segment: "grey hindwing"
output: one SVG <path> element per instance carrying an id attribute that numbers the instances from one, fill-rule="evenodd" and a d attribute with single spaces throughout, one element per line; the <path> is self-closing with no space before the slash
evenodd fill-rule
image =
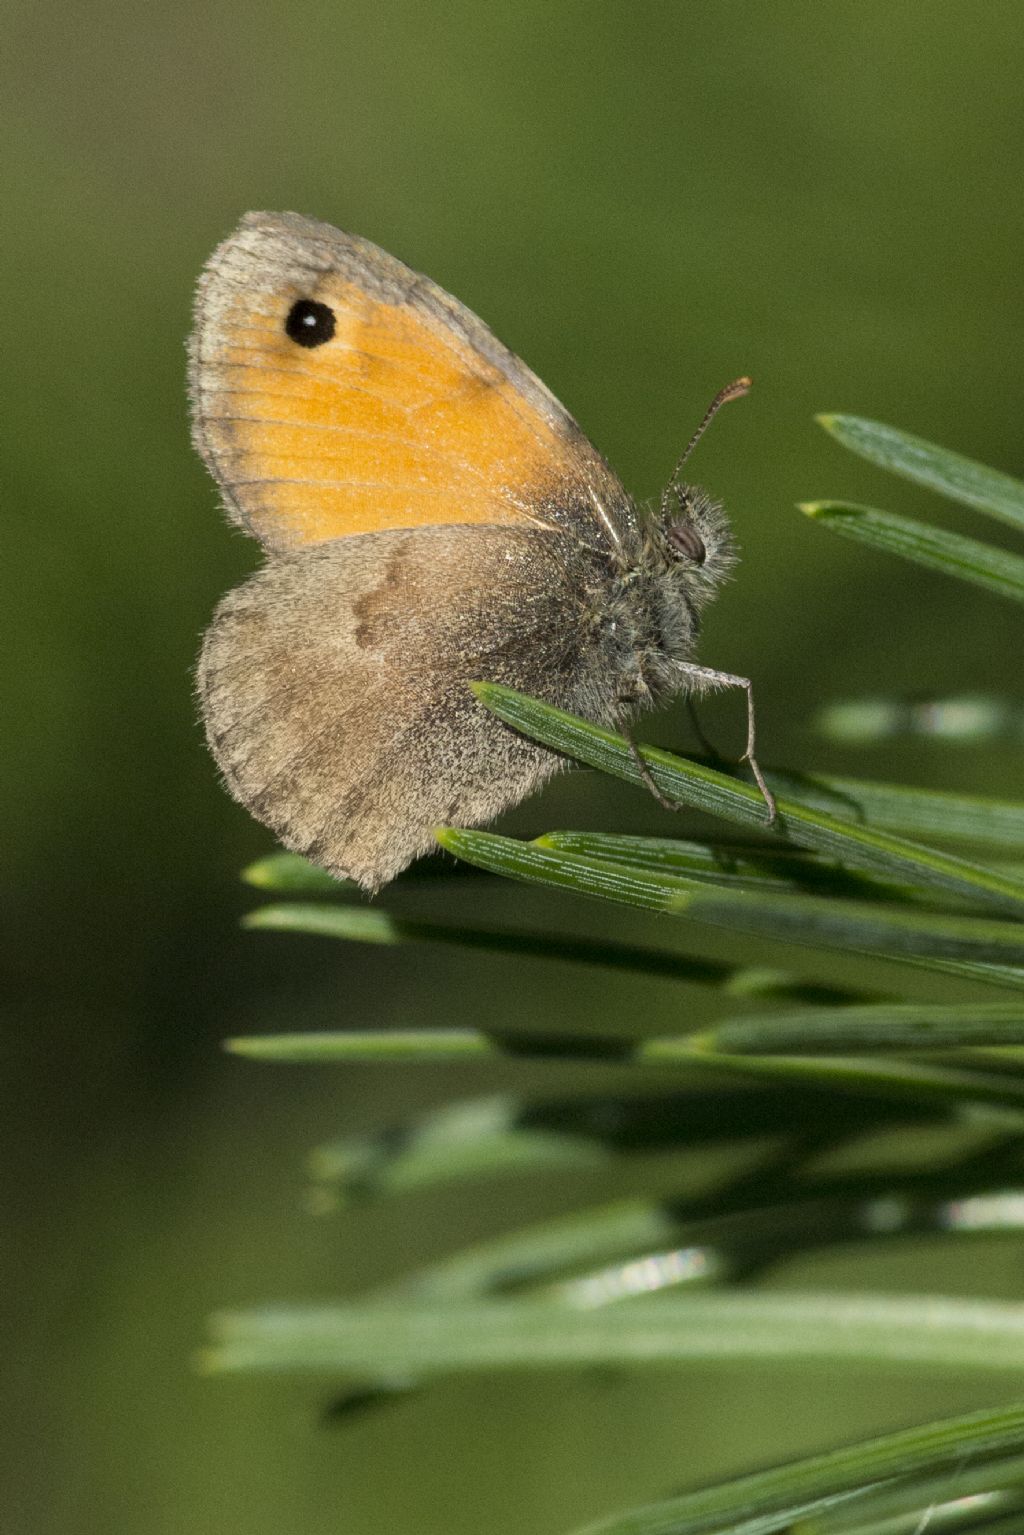
<path id="1" fill-rule="evenodd" d="M 560 759 L 507 728 L 480 706 L 467 686 L 471 680 L 496 680 L 601 720 L 615 717 L 617 684 L 601 641 L 602 589 L 610 578 L 605 562 L 566 535 L 486 526 L 437 526 L 360 535 L 274 557 L 221 602 L 204 640 L 197 680 L 209 743 L 231 792 L 291 848 L 374 890 L 433 845 L 433 827 L 448 822 L 479 825 L 517 802 L 560 767 Z"/>

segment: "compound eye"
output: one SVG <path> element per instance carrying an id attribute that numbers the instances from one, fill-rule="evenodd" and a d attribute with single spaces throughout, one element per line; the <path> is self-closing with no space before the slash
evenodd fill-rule
<path id="1" fill-rule="evenodd" d="M 677 523 L 671 526 L 668 533 L 668 539 L 671 547 L 676 554 L 698 565 L 702 565 L 706 558 L 706 549 L 703 541 L 693 524 L 688 521 Z"/>

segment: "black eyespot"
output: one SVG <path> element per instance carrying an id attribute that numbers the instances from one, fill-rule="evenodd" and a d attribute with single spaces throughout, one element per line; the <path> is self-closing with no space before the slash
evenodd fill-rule
<path id="1" fill-rule="evenodd" d="M 296 343 L 307 348 L 314 348 L 332 339 L 335 333 L 336 325 L 334 313 L 326 304 L 310 299 L 300 299 L 293 304 L 285 322 L 286 333 Z"/>
<path id="2" fill-rule="evenodd" d="M 701 566 L 706 558 L 706 550 L 703 540 L 692 523 L 687 520 L 673 524 L 668 531 L 668 538 L 670 546 L 676 554 Z"/>

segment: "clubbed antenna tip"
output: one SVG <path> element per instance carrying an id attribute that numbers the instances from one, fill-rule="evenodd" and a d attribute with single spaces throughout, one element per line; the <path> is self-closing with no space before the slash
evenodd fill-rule
<path id="1" fill-rule="evenodd" d="M 676 466 L 669 482 L 670 486 L 677 484 L 681 471 L 702 436 L 718 411 L 723 405 L 748 393 L 752 385 L 752 379 L 747 376 L 742 376 L 727 385 L 719 391 L 711 402 Z"/>

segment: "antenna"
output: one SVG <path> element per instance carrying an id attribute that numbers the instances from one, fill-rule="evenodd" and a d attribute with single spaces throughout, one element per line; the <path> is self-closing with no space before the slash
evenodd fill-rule
<path id="1" fill-rule="evenodd" d="M 752 385 L 752 379 L 743 375 L 720 390 L 711 402 L 671 475 L 667 489 L 671 489 L 679 483 L 679 477 L 684 466 L 702 436 L 718 411 L 723 405 L 748 393 Z"/>

